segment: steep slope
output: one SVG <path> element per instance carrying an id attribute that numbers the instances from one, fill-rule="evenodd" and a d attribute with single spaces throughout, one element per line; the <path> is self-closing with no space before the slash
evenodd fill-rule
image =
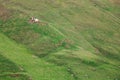
<path id="1" fill-rule="evenodd" d="M 1 55 L 0 56 L 0 80 L 17 80 L 15 79 L 20 80 L 29 80 L 29 76 L 23 73 L 25 73 L 25 71 L 24 71 L 11 61 L 9 59 L 5 59 L 7 58 Z M 0 53 L 3 53 L 1 51 L 0 49 Z"/>
<path id="2" fill-rule="evenodd" d="M 47 80 L 51 78 L 51 79 L 56 80 L 56 79 L 58 80 L 62 80 L 60 79 L 64 80 L 68 79 L 70 80 L 74 80 L 70 74 L 68 73 L 66 68 L 57 66 L 53 64 L 51 64 L 45 61 L 38 58 L 38 57 L 31 54 L 30 55 L 30 51 L 29 51 L 23 46 L 19 44 L 17 44 L 2 34 L 0 34 L 0 52 L 1 52 L 0 54 L 6 57 L 16 64 L 20 68 L 16 69 L 14 64 L 12 67 L 12 63 L 8 62 L 7 63 L 4 60 L 2 60 L 0 61 L 4 64 L 2 65 L 0 67 L 1 67 L 0 69 L 1 73 L 0 77 L 0 80 L 42 80 L 47 79 Z M 30 78 L 26 78 L 23 76 L 23 77 L 19 79 L 20 74 L 21 76 L 22 74 L 26 74 L 30 76 Z M 13 76 L 10 78 L 11 77 L 6 78 L 6 76 L 1 76 L 2 75 L 4 75 L 5 74 L 9 76 Z M 16 72 L 22 70 L 26 72 L 22 73 L 23 72 Z M 2 69 L 3 66 L 4 68 L 4 65 L 6 70 L 4 71 L 3 69 L 5 68 Z M 6 66 L 8 64 L 10 66 Z M 7 64 L 5 65 L 5 64 L 5 63 Z M 18 78 L 16 78 L 17 76 Z M 2 56 L 1 57 L 2 59 Z"/>
<path id="3" fill-rule="evenodd" d="M 99 77 L 99 80 L 107 80 L 120 79 L 120 72 L 118 72 L 120 63 L 119 61 L 120 59 L 120 37 L 119 33 L 120 29 L 120 20 L 119 16 L 120 10 L 119 1 L 107 0 L 65 0 L 67 1 L 61 0 L 56 0 L 58 1 L 50 0 L 35 0 L 37 1 L 31 0 L 27 1 L 23 0 L 15 1 L 17 0 L 9 0 L 7 1 L 1 0 L 3 6 L 5 7 L 1 9 L 3 13 L 1 14 L 8 14 L 12 16 L 7 16 L 7 20 L 4 15 L 0 15 L 1 19 L 0 22 L 1 27 L 0 31 L 10 38 L 16 41 L 17 43 L 22 44 L 31 51 L 32 51 L 33 55 L 35 55 L 44 60 L 48 62 L 59 66 L 60 67 L 64 67 L 68 69 L 68 73 L 72 75 L 74 79 L 79 80 L 81 79 L 86 80 L 97 80 Z M 35 16 L 39 18 L 40 18 L 41 22 L 40 24 L 32 24 L 28 23 L 28 19 L 32 16 Z M 105 72 L 107 73 L 102 73 Z"/>

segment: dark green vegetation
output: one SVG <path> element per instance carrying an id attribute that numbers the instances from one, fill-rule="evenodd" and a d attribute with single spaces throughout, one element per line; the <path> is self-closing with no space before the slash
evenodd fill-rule
<path id="1" fill-rule="evenodd" d="M 0 80 L 120 80 L 120 71 L 119 73 L 120 67 L 120 27 L 120 0 L 55 0 L 14 0 L 0 0 Z M 38 17 L 42 22 L 38 24 L 30 24 L 28 21 L 31 16 Z"/>
<path id="2" fill-rule="evenodd" d="M 23 69 L 19 67 L 7 59 L 1 55 L 0 56 L 0 80 L 28 80 L 29 78 L 25 73 L 24 75 L 25 71 L 21 70 Z"/>

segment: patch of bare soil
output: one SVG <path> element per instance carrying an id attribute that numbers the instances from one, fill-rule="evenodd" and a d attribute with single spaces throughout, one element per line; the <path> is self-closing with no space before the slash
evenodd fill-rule
<path id="1" fill-rule="evenodd" d="M 120 0 L 108 0 L 111 2 L 117 5 L 120 5 Z"/>
<path id="2" fill-rule="evenodd" d="M 5 20 L 7 20 L 10 16 L 10 11 L 4 7 L 4 6 L 0 4 L 0 19 Z"/>

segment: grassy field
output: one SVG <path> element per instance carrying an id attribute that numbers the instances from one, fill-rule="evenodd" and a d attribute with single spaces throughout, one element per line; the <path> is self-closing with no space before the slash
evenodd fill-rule
<path id="1" fill-rule="evenodd" d="M 26 1 L 28 0 L 0 0 L 0 80 L 120 80 L 120 49 L 120 8 L 119 4 L 120 4 L 119 0 L 74 0 L 55 0 L 57 1 L 51 0 L 35 0 L 37 1 L 32 0 Z M 41 22 L 38 24 L 32 24 L 28 22 L 28 21 L 31 16 L 34 16 L 40 19 Z"/>

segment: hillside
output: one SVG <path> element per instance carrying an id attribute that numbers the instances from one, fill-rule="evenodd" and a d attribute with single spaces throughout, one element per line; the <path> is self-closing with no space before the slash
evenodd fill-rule
<path id="1" fill-rule="evenodd" d="M 120 65 L 120 25 L 120 0 L 55 0 L 28 0 L 30 1 L 24 0 L 0 0 L 0 80 L 120 80 L 120 71 L 119 73 Z M 40 19 L 40 23 L 32 23 L 32 24 L 28 22 L 29 18 L 34 16 Z"/>

